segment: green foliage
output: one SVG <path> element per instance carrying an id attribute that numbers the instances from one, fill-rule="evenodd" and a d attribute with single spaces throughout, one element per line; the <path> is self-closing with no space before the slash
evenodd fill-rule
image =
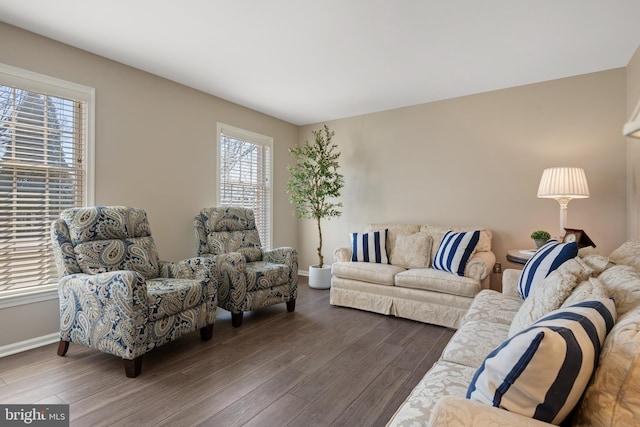
<path id="1" fill-rule="evenodd" d="M 321 219 L 341 216 L 342 203 L 334 200 L 340 196 L 341 190 L 344 185 L 344 176 L 338 173 L 339 165 L 338 160 L 340 156 L 337 145 L 331 141 L 335 133 L 329 129 L 325 124 L 322 130 L 312 131 L 315 138 L 313 143 L 306 142 L 302 145 L 296 145 L 288 150 L 295 160 L 295 167 L 287 166 L 290 176 L 287 187 L 291 203 L 295 205 L 295 210 L 297 217 L 305 219 L 316 219 L 318 228 L 319 240 L 318 254 L 320 268 L 323 264 L 322 249 L 322 233 L 320 223 Z"/>
<path id="2" fill-rule="evenodd" d="M 534 231 L 531 235 L 531 238 L 535 240 L 548 240 L 552 237 L 551 236 L 547 231 L 541 230 L 536 230 L 538 231 Z"/>

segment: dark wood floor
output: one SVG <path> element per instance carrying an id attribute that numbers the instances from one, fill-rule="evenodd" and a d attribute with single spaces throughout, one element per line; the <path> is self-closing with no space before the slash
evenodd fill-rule
<path id="1" fill-rule="evenodd" d="M 245 314 L 244 325 L 239 328 L 232 328 L 230 314 L 221 310 L 214 328 L 214 337 L 210 342 L 202 343 L 197 332 L 145 354 L 141 375 L 133 380 L 125 377 L 121 359 L 71 343 L 67 357 L 57 357 L 55 344 L 0 359 L 0 402 L 26 404 L 69 403 L 72 426 L 237 426 L 383 426 L 438 357 L 454 331 L 446 328 L 330 305 L 328 290 L 309 289 L 305 276 L 301 278 L 296 312 L 287 314 L 285 304 Z"/>

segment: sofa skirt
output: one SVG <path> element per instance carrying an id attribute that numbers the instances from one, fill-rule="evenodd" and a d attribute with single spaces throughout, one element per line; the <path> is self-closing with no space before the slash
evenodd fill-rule
<path id="1" fill-rule="evenodd" d="M 333 276 L 329 302 L 333 305 L 354 308 L 418 321 L 457 329 L 461 323 L 463 317 L 471 305 L 474 298 L 409 288 L 402 288 L 394 286 L 379 285 Z"/>

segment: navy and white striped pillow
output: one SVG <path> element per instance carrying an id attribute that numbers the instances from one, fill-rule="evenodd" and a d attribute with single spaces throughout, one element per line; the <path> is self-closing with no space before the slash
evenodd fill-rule
<path id="1" fill-rule="evenodd" d="M 386 249 L 386 242 L 388 229 L 376 231 L 365 233 L 350 233 L 352 248 L 352 262 L 367 262 L 388 264 L 389 261 Z"/>
<path id="2" fill-rule="evenodd" d="M 465 232 L 455 232 L 448 230 L 441 241 L 435 256 L 433 264 L 433 268 L 456 274 L 460 276 L 464 276 L 464 270 L 469 259 L 473 253 L 478 243 L 480 236 L 480 230 Z"/>
<path id="3" fill-rule="evenodd" d="M 587 301 L 554 311 L 506 341 L 488 355 L 476 372 L 467 392 L 467 398 L 553 424 L 560 424 L 576 405 L 584 391 L 597 364 L 604 339 L 613 326 L 616 319 L 615 305 L 612 299 Z"/>
<path id="4" fill-rule="evenodd" d="M 520 276 L 518 284 L 518 290 L 523 299 L 526 299 L 534 287 L 543 281 L 548 275 L 562 264 L 567 261 L 574 258 L 578 255 L 578 247 L 576 242 L 566 243 L 560 243 L 555 240 L 550 240 L 539 248 L 533 256 L 526 263 Z"/>

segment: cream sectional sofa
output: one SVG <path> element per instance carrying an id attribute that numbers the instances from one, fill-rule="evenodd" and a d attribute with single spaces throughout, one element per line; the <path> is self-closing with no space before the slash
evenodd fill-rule
<path id="1" fill-rule="evenodd" d="M 339 248 L 334 251 L 335 262 L 332 266 L 332 275 L 330 297 L 330 304 L 365 310 L 455 328 L 469 308 L 475 296 L 484 288 L 488 288 L 490 277 L 496 258 L 491 249 L 492 232 L 484 227 L 454 227 L 412 224 L 369 224 L 364 231 L 388 230 L 386 244 L 390 264 L 381 264 L 366 262 L 351 262 L 352 248 Z M 474 253 L 465 266 L 464 277 L 432 268 L 434 257 L 444 235 L 449 229 L 455 232 L 480 230 L 480 237 Z"/>
<path id="2" fill-rule="evenodd" d="M 516 288 L 521 270 L 504 270 L 502 293 L 491 290 L 482 290 L 475 298 L 461 325 L 444 350 L 440 358 L 414 389 L 389 422 L 388 427 L 409 426 L 541 426 L 550 424 L 466 398 L 466 394 L 477 370 L 488 354 L 506 340 L 510 332 L 515 333 L 558 308 L 594 298 L 613 297 L 618 317 L 602 346 L 598 364 L 572 415 L 564 425 L 585 426 L 629 426 L 640 425 L 640 241 L 632 241 L 624 244 L 608 257 L 581 250 L 579 257 L 566 262 L 553 272 L 523 301 Z"/>

